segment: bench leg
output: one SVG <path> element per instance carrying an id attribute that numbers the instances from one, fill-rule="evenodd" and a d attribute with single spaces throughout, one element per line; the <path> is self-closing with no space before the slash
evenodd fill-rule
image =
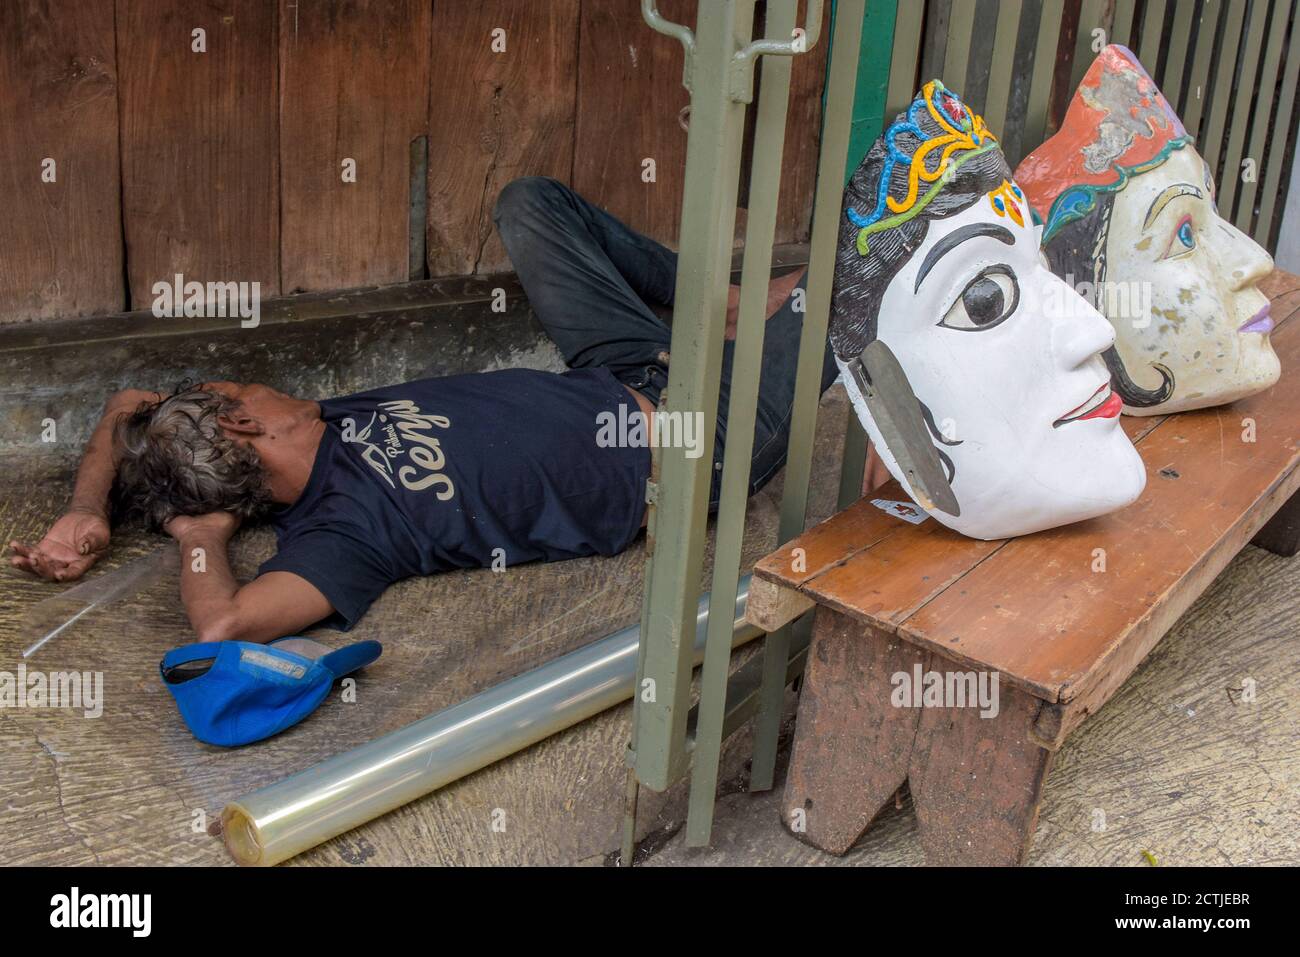
<path id="1" fill-rule="evenodd" d="M 934 864 L 1012 865 L 1024 861 L 1034 832 L 1043 785 L 1051 764 L 1052 752 L 1038 745 L 1031 734 L 1042 702 L 999 679 L 996 716 L 980 717 L 980 707 L 899 707 L 894 705 L 892 676 L 900 672 L 911 676 L 919 663 L 923 672 L 968 672 L 966 668 L 935 653 L 929 653 L 825 607 L 818 607 L 800 698 L 797 722 L 782 804 L 784 824 L 799 839 L 838 856 L 850 849 L 904 783 L 909 784 L 927 862 Z"/>
<path id="2" fill-rule="evenodd" d="M 1283 557 L 1293 557 L 1300 549 L 1300 491 L 1291 497 L 1264 526 L 1252 541 L 1252 544 Z"/>
<path id="3" fill-rule="evenodd" d="M 913 663 L 927 656 L 914 648 L 838 613 L 819 606 L 801 691 L 796 728 L 782 806 L 785 826 L 799 839 L 839 856 L 847 851 L 905 782 L 920 713 L 914 709 L 896 708 L 890 705 L 890 676 L 899 671 L 911 673 Z"/>
<path id="4" fill-rule="evenodd" d="M 979 708 L 923 708 L 909 770 L 910 786 L 927 863 L 947 865 L 1012 865 L 1024 863 L 1035 829 L 1043 785 L 1054 754 L 1035 743 L 1030 733 L 1041 704 L 1038 699 L 1000 681 L 997 717 L 981 718 Z M 934 654 L 928 667 L 936 671 L 963 670 L 960 666 Z"/>

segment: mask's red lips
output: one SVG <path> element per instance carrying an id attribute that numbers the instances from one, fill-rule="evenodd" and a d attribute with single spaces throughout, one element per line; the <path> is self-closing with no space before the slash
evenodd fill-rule
<path id="1" fill-rule="evenodd" d="M 1109 383 L 1104 383 L 1086 402 L 1067 413 L 1053 423 L 1053 429 L 1072 422 L 1098 418 L 1113 418 L 1118 416 L 1122 409 L 1122 398 L 1112 390 Z"/>
<path id="2" fill-rule="evenodd" d="M 1237 330 L 1241 333 L 1257 333 L 1266 334 L 1272 331 L 1274 324 L 1271 318 L 1271 304 L 1267 304 Z"/>

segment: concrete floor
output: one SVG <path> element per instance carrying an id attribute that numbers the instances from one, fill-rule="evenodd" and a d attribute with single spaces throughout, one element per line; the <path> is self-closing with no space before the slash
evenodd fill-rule
<path id="1" fill-rule="evenodd" d="M 425 716 L 637 620 L 642 592 L 643 543 L 619 556 L 413 579 L 391 587 L 346 640 L 378 639 L 385 655 L 358 677 L 356 704 L 332 698 L 304 723 L 270 740 L 232 751 L 202 745 L 190 737 L 158 675 L 158 661 L 168 649 L 194 640 L 171 575 L 129 600 L 87 615 L 30 659 L 28 668 L 103 672 L 106 702 L 99 718 L 50 709 L 0 709 L 0 864 L 228 864 L 223 844 L 205 831 L 226 802 Z M 517 301 L 503 314 L 479 314 L 471 325 L 461 310 L 395 308 L 380 314 L 267 322 L 258 336 L 179 329 L 152 336 L 106 328 L 105 341 L 85 346 L 86 327 L 0 329 L 0 541 L 37 539 L 66 504 L 75 459 L 107 393 L 127 385 L 162 387 L 183 376 L 261 381 L 310 397 L 371 387 L 409 377 L 507 365 L 560 368 L 559 356 Z M 618 844 L 630 706 L 619 707 L 298 858 L 300 865 L 391 864 L 602 863 Z M 29 608 L 66 587 L 34 580 L 5 564 L 0 569 L 0 671 L 16 673 L 27 641 L 19 628 Z M 829 516 L 848 405 L 841 389 L 823 400 L 811 511 Z M 751 563 L 775 545 L 781 477 L 751 501 L 744 558 Z M 668 834 L 681 822 L 684 789 L 643 799 L 642 835 Z M 231 554 L 237 576 L 247 580 L 275 546 L 270 530 L 254 529 L 237 535 Z M 116 536 L 112 553 L 92 575 L 159 547 L 167 540 L 135 531 Z M 723 774 L 740 774 L 746 752 L 743 731 L 731 741 Z M 58 443 L 35 441 L 47 416 L 58 422 Z M 344 641 L 336 631 L 309 632 L 329 644 Z M 505 811 L 505 832 L 491 828 L 496 809 Z M 475 351 L 463 348 L 466 333 L 474 335 Z"/>
<path id="2" fill-rule="evenodd" d="M 640 543 L 621 556 L 409 580 L 390 589 L 348 638 L 383 641 L 385 656 L 359 677 L 355 705 L 333 698 L 304 723 L 266 742 L 233 751 L 204 746 L 189 736 L 156 672 L 166 650 L 193 640 L 171 576 L 130 600 L 83 618 L 28 663 L 34 669 L 103 671 L 107 702 L 99 719 L 46 709 L 0 709 L 0 864 L 228 864 L 222 842 L 205 831 L 226 801 L 406 724 L 636 620 L 644 553 Z M 1049 781 L 1032 862 L 1140 864 L 1147 848 L 1163 863 L 1297 862 L 1300 685 L 1295 644 L 1300 565 L 1247 548 L 1108 706 L 1068 743 Z M 95 320 L 102 341 L 87 346 L 87 327 L 72 323 L 0 331 L 0 540 L 37 538 L 66 503 L 73 463 L 106 393 L 126 385 L 161 387 L 184 375 L 262 381 L 312 398 L 424 375 L 517 364 L 556 369 L 559 359 L 516 298 L 505 314 L 484 313 L 480 304 L 491 284 L 455 290 L 459 305 L 429 311 L 394 296 L 383 311 L 331 317 L 329 296 L 271 315 L 259 336 L 176 325 L 142 337 L 129 321 Z M 630 708 L 624 705 L 301 856 L 293 864 L 602 864 L 617 845 Z M 743 730 L 729 743 L 713 851 L 689 851 L 682 846 L 683 790 L 644 797 L 641 830 L 650 864 L 793 863 L 920 864 L 909 808 L 888 812 L 842 862 L 800 844 L 780 829 L 775 793 L 740 794 L 748 743 Z M 37 581 L 0 566 L 0 671 L 16 672 L 25 641 L 17 629 L 28 608 L 64 587 Z M 830 514 L 847 406 L 838 387 L 822 401 L 811 511 L 816 519 Z M 775 544 L 780 478 L 751 501 L 744 557 L 751 562 Z M 238 535 L 232 550 L 237 574 L 247 578 L 274 547 L 268 530 Z M 164 540 L 133 531 L 118 538 L 106 569 L 156 547 Z M 59 441 L 48 445 L 36 439 L 47 416 L 58 421 Z M 1245 705 L 1235 690 L 1248 675 L 1256 681 L 1258 701 Z M 476 351 L 456 343 L 472 324 Z M 505 811 L 505 831 L 492 829 L 495 810 Z M 1092 829 L 1100 809 L 1106 829 Z"/>
<path id="3" fill-rule="evenodd" d="M 513 568 L 504 573 L 469 571 L 405 581 L 389 589 L 347 639 L 375 638 L 385 645 L 382 659 L 359 676 L 355 705 L 331 697 L 309 720 L 270 740 L 233 751 L 211 747 L 192 739 L 158 677 L 157 662 L 168 649 L 194 640 L 177 597 L 174 574 L 133 598 L 87 616 L 29 659 L 28 668 L 104 672 L 105 707 L 99 718 L 52 710 L 0 710 L 0 864 L 227 864 L 222 842 L 203 831 L 227 801 L 389 732 L 637 620 L 642 591 L 643 545 L 639 542 L 621 556 Z M 541 864 L 602 863 L 618 843 L 624 773 L 623 754 L 630 732 L 630 706 L 619 707 L 298 858 L 295 864 Z M 67 480 L 20 481 L 10 473 L 0 485 L 0 536 L 23 539 L 37 534 L 63 505 Z M 25 639 L 17 627 L 26 609 L 61 587 L 35 581 L 6 566 L 0 570 L 0 670 L 16 672 Z M 752 502 L 744 556 L 751 563 L 775 545 L 779 489 L 768 487 Z M 682 819 L 684 791 L 645 797 L 641 834 L 672 832 Z M 237 576 L 246 580 L 275 547 L 270 531 L 260 529 L 238 535 L 231 553 Z M 155 547 L 162 541 L 136 533 L 118 541 L 109 568 Z M 738 775 L 746 755 L 743 732 L 732 739 L 724 774 Z M 829 423 L 848 409 L 841 394 L 827 401 Z M 337 631 L 308 631 L 328 644 L 343 641 Z M 491 829 L 494 810 L 506 812 L 506 832 Z M 821 491 L 819 509 L 829 512 L 830 490 Z M 738 668 L 755 647 L 734 656 Z M 829 433 L 819 447 L 832 454 Z"/>

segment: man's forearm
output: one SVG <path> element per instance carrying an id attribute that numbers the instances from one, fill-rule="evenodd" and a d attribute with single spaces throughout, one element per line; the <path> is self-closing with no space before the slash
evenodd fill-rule
<path id="1" fill-rule="evenodd" d="M 109 497 L 116 471 L 118 456 L 114 443 L 114 433 L 117 422 L 121 416 L 128 413 L 141 402 L 156 397 L 156 393 L 147 393 L 134 390 L 125 390 L 112 396 L 106 405 L 104 413 L 87 446 L 79 466 L 69 511 L 84 511 L 107 517 Z"/>
<path id="2" fill-rule="evenodd" d="M 230 567 L 227 551 L 228 539 L 220 534 L 206 529 L 198 529 L 182 537 L 179 543 L 181 563 L 180 580 L 182 600 L 192 626 L 200 641 L 237 640 L 242 637 L 236 597 L 240 587 Z"/>

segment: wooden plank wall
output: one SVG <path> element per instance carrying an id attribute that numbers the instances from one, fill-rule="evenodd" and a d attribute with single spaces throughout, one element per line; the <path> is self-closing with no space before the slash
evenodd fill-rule
<path id="1" fill-rule="evenodd" d="M 690 97 L 682 85 L 683 53 L 678 41 L 648 30 L 641 17 L 639 4 L 583 2 L 580 9 L 577 115 L 573 185 L 583 195 L 601 197 L 604 207 L 636 229 L 662 241 L 675 241 L 680 221 L 687 134 L 678 120 Z M 661 0 L 657 9 L 670 21 L 693 24 L 695 4 L 690 0 Z"/>
<path id="2" fill-rule="evenodd" d="M 429 276 L 500 272 L 509 265 L 490 220 L 496 195 L 515 176 L 548 175 L 563 180 L 660 241 L 676 245 L 687 139 L 678 114 L 686 104 L 680 44 L 647 28 L 634 0 L 432 0 L 7 0 L 0 7 L 0 204 L 8 228 L 0 255 L 0 323 L 149 308 L 154 284 L 180 273 L 188 280 L 260 282 L 262 296 L 398 282 L 410 276 L 412 141 L 428 137 L 425 239 Z M 806 241 L 814 185 L 830 14 L 828 3 L 821 43 L 794 68 L 777 241 Z M 698 0 L 659 0 L 663 15 L 692 25 Z M 41 183 L 41 161 L 56 159 L 57 179 Z M 655 160 L 654 179 L 643 176 L 645 159 Z"/>
<path id="3" fill-rule="evenodd" d="M 263 297 L 280 291 L 277 40 L 278 20 L 275 7 L 264 0 L 116 0 L 116 23 L 120 86 L 119 95 L 123 217 L 131 307 L 146 308 L 153 300 L 152 285 L 181 273 L 185 280 L 259 282 Z"/>
<path id="4" fill-rule="evenodd" d="M 813 196 L 815 189 L 824 83 L 831 37 L 831 3 L 824 4 L 821 37 L 814 49 L 796 59 L 791 70 L 791 96 L 787 125 L 778 210 L 776 243 L 802 243 L 809 237 Z M 806 0 L 800 1 L 797 23 L 806 24 Z M 887 67 L 880 67 L 879 74 L 887 76 Z"/>
<path id="5" fill-rule="evenodd" d="M 5 0 L 0 6 L 0 217 L 3 228 L 0 251 L 0 319 L 40 318 L 113 311 L 124 306 L 118 143 L 118 82 L 112 6 L 74 0 Z"/>
<path id="6" fill-rule="evenodd" d="M 426 256 L 430 276 L 495 272 L 509 267 L 490 220 L 498 190 L 517 175 L 555 175 L 661 242 L 676 244 L 687 138 L 678 115 L 686 105 L 680 45 L 644 26 L 636 0 L 104 0 L 4 0 L 0 8 L 0 207 L 7 227 L 0 255 L 0 323 L 147 308 L 153 284 L 181 272 L 187 279 L 261 282 L 263 295 L 387 283 L 409 278 L 411 232 L 412 140 L 428 137 Z M 1219 172 L 1224 211 L 1268 246 L 1275 237 L 1294 145 L 1300 50 L 1296 0 L 1185 0 L 1188 5 L 1142 0 L 927 0 L 919 59 L 935 68 L 951 62 L 991 116 L 1005 115 L 1001 136 L 1014 161 L 1054 128 L 1091 52 L 1091 30 L 1099 26 L 1157 62 L 1147 64 L 1200 133 L 1203 150 Z M 808 235 L 829 30 L 820 44 L 795 63 L 777 239 L 797 243 Z M 1036 69 L 1052 50 L 1037 33 L 1050 20 L 1066 27 L 1050 69 Z M 697 0 L 659 0 L 663 15 L 691 25 Z M 1237 182 L 1244 157 L 1258 166 L 1256 182 Z M 355 160 L 355 182 L 344 179 L 344 161 Z M 52 182 L 42 178 L 46 159 L 54 161 Z M 1231 90 L 1235 72 L 1251 80 Z"/>
<path id="7" fill-rule="evenodd" d="M 579 15 L 579 0 L 551 0 L 545 4 L 503 0 L 477 0 L 464 3 L 436 3 L 434 13 L 437 64 L 428 107 L 429 146 L 427 255 L 430 275 L 489 273 L 508 269 L 508 260 L 492 224 L 491 213 L 501 188 L 520 175 L 546 175 L 570 182 L 573 173 Z"/>
<path id="8" fill-rule="evenodd" d="M 281 3 L 279 29 L 281 242 L 280 265 L 284 293 L 397 282 L 408 279 L 410 143 L 425 132 L 430 92 L 431 8 L 427 0 L 354 0 L 344 3 Z"/>

